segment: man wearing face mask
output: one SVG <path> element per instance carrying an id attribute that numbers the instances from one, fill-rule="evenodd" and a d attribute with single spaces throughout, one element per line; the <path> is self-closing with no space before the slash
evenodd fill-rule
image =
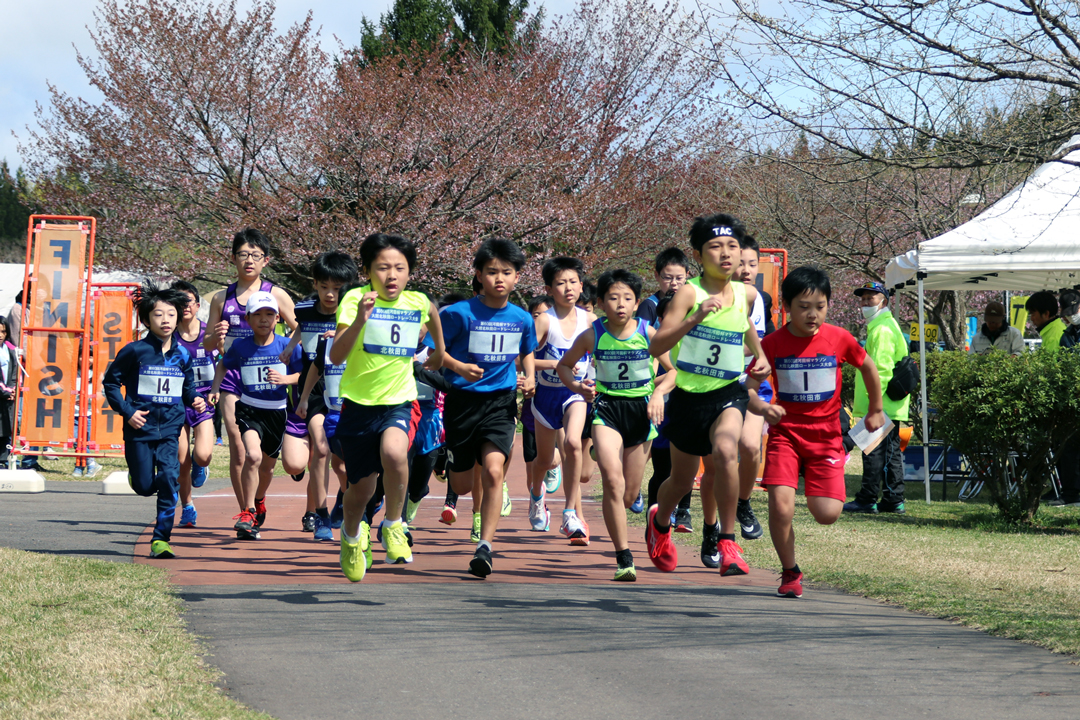
<path id="1" fill-rule="evenodd" d="M 866 352 L 878 369 L 885 414 L 894 422 L 894 426 L 886 438 L 869 454 L 863 453 L 863 473 L 862 486 L 854 500 L 843 504 L 844 512 L 873 513 L 888 512 L 901 514 L 905 512 L 903 468 L 899 436 L 900 423 L 909 419 L 909 398 L 896 401 L 891 399 L 883 392 L 892 378 L 896 363 L 908 354 L 908 346 L 900 327 L 887 306 L 889 295 L 884 285 L 878 282 L 869 282 L 853 291 L 860 298 L 862 315 L 867 324 Z M 856 374 L 854 418 L 866 417 L 869 405 L 869 396 L 860 374 Z"/>
<path id="2" fill-rule="evenodd" d="M 1080 352 L 1080 292 L 1070 289 L 1061 291 L 1059 298 L 1061 310 L 1061 317 L 1067 325 L 1062 334 L 1059 343 L 1061 348 L 1071 348 Z"/>
<path id="3" fill-rule="evenodd" d="M 1057 467 L 1061 484 L 1061 493 L 1059 498 L 1052 490 L 1042 498 L 1048 505 L 1074 507 L 1080 506 L 1080 443 L 1075 436 L 1062 447 L 1056 449 Z M 1058 298 L 1061 310 L 1061 318 L 1067 325 L 1060 337 L 1059 347 L 1080 353 L 1080 292 L 1069 289 L 1061 292 Z"/>
<path id="4" fill-rule="evenodd" d="M 984 313 L 984 323 L 978 333 L 973 337 L 969 352 L 973 354 L 985 354 L 995 349 L 1019 356 L 1025 349 L 1022 333 L 1019 329 L 1010 326 L 1007 321 L 1004 305 L 997 301 L 991 301 L 986 306 Z"/>

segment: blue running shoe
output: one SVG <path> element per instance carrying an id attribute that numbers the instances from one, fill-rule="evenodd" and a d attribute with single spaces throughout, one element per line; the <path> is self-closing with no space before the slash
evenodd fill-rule
<path id="1" fill-rule="evenodd" d="M 324 518 L 320 516 L 316 515 L 314 519 L 314 540 L 321 541 L 333 542 L 334 539 L 329 518 Z"/>
<path id="2" fill-rule="evenodd" d="M 207 478 L 207 470 L 206 468 L 193 463 L 191 471 L 191 477 L 192 487 L 199 488 L 203 486 Z"/>
<path id="3" fill-rule="evenodd" d="M 343 494 L 339 490 L 335 504 L 330 514 L 330 524 L 333 529 L 339 529 L 343 522 Z"/>
<path id="4" fill-rule="evenodd" d="M 640 491 L 635 501 L 631 505 L 629 509 L 632 513 L 636 514 L 640 514 L 644 512 L 644 499 Z"/>
<path id="5" fill-rule="evenodd" d="M 194 505 L 187 505 L 182 508 L 182 513 L 180 523 L 180 527 L 195 527 L 197 523 L 197 512 Z"/>

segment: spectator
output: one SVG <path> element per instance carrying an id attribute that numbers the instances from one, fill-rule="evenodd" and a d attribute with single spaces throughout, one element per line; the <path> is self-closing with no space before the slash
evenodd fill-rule
<path id="1" fill-rule="evenodd" d="M 1025 349 L 1022 334 L 1020 330 L 1009 325 L 1006 318 L 1005 308 L 1001 302 L 995 301 L 990 301 L 984 311 L 984 324 L 971 341 L 970 354 L 985 354 L 995 349 L 1003 351 L 1013 355 L 1020 355 Z"/>
<path id="2" fill-rule="evenodd" d="M 1040 291 L 1033 294 L 1028 300 L 1025 305 L 1032 323 L 1040 335 L 1042 342 L 1041 348 L 1051 352 L 1055 352 L 1061 347 L 1061 339 L 1067 326 L 1058 316 L 1059 306 L 1058 299 L 1050 291 Z"/>
<path id="3" fill-rule="evenodd" d="M 10 453 L 9 448 L 13 438 L 14 418 L 14 397 L 15 387 L 19 377 L 19 368 L 15 346 L 11 343 L 7 320 L 0 317 L 0 464 L 7 465 Z"/>
<path id="4" fill-rule="evenodd" d="M 900 422 L 909 420 L 909 399 L 894 400 L 884 394 L 897 363 L 908 354 L 907 343 L 899 326 L 888 307 L 889 294 L 884 285 L 878 282 L 868 282 L 853 292 L 861 301 L 863 318 L 868 322 L 865 350 L 878 370 L 884 412 L 895 424 L 887 435 L 870 454 L 863 453 L 863 483 L 854 500 L 843 505 L 844 512 L 870 513 L 887 512 L 901 514 L 905 513 L 904 496 L 905 489 L 899 436 Z M 861 374 L 856 374 L 854 417 L 865 417 L 869 408 L 869 396 Z"/>
<path id="5" fill-rule="evenodd" d="M 23 306 L 23 292 L 21 289 L 17 294 L 15 298 L 14 304 L 7 317 L 6 324 L 8 332 L 6 340 L 16 347 L 21 347 L 21 339 L 20 335 L 22 323 L 22 318 L 24 313 Z"/>
<path id="6" fill-rule="evenodd" d="M 1080 444 L 1075 436 L 1065 442 L 1063 446 L 1057 449 L 1056 456 L 1058 473 L 1061 485 L 1061 493 L 1059 498 L 1052 490 L 1044 496 L 1043 501 L 1050 505 L 1075 507 L 1080 506 Z M 1080 293 L 1075 290 L 1065 290 L 1060 293 L 1058 300 L 1061 310 L 1059 321 L 1064 321 L 1067 325 L 1059 340 L 1060 347 L 1080 352 Z"/>

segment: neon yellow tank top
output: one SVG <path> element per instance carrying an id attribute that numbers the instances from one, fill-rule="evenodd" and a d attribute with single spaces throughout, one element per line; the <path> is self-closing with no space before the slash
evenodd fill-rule
<path id="1" fill-rule="evenodd" d="M 744 336 L 749 327 L 747 311 L 746 285 L 733 280 L 730 284 L 734 295 L 732 304 L 711 314 L 688 332 L 671 352 L 672 359 L 677 371 L 676 386 L 688 392 L 701 393 L 715 390 L 737 381 L 744 369 Z M 700 278 L 693 278 L 687 284 L 695 289 L 695 302 L 686 317 L 692 316 L 710 295 L 701 286 Z"/>

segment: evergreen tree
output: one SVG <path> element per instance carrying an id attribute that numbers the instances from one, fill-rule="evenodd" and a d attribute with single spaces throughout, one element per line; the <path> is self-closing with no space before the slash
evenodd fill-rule
<path id="1" fill-rule="evenodd" d="M 17 177 L 13 177 L 6 160 L 0 161 L 0 238 L 25 238 L 31 210 L 20 201 L 20 186 L 25 186 L 25 180 L 22 176 L 21 167 L 17 172 Z"/>

